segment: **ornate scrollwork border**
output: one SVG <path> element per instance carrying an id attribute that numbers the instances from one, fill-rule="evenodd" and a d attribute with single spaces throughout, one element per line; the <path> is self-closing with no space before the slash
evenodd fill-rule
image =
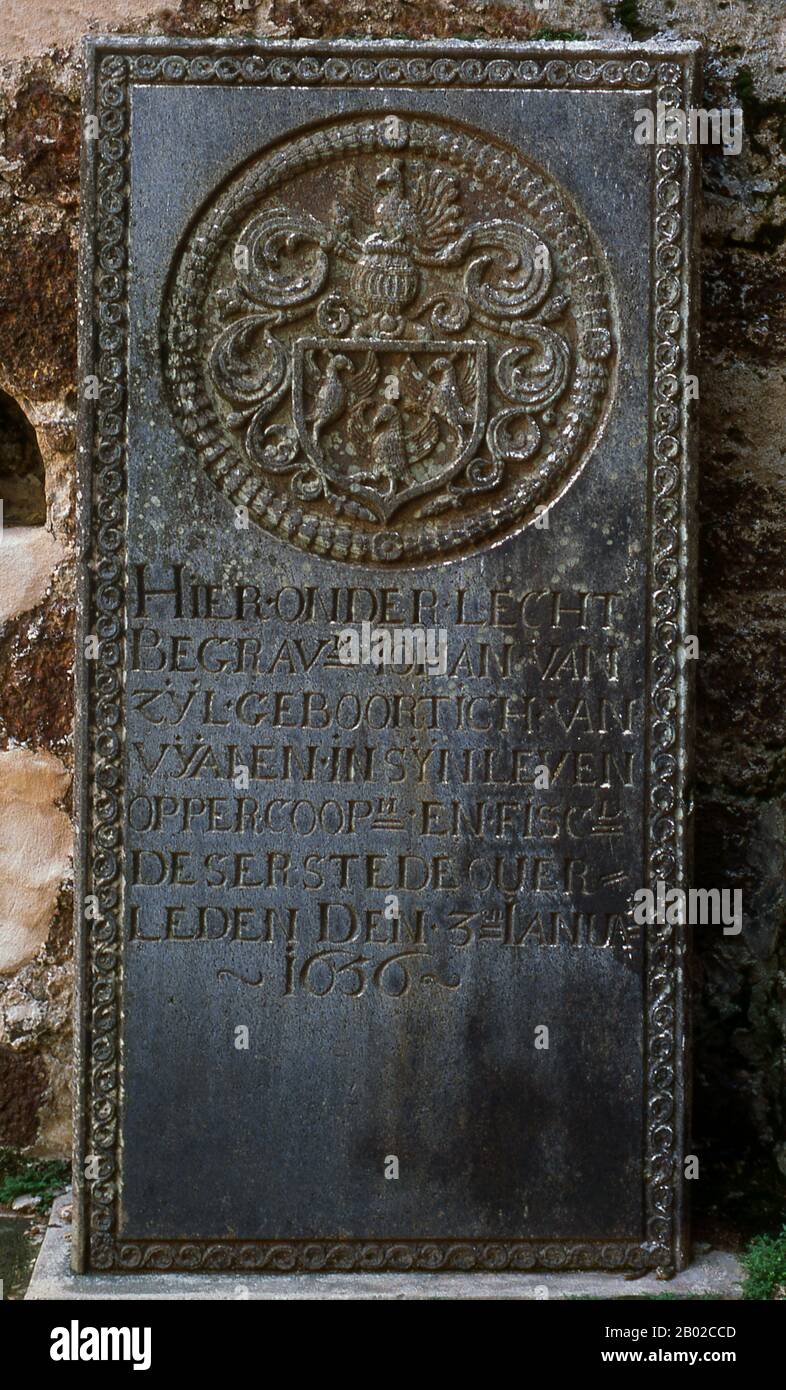
<path id="1" fill-rule="evenodd" d="M 129 96 L 131 83 L 562 88 L 640 91 L 676 107 L 690 104 L 699 47 L 640 45 L 611 55 L 598 44 L 549 45 L 395 44 L 238 43 L 230 48 L 170 40 L 101 38 L 86 42 L 86 113 L 98 116 L 98 138 L 84 145 L 80 352 L 82 376 L 95 375 L 101 388 L 98 401 L 85 400 L 80 426 L 80 530 L 83 552 L 78 639 L 98 638 L 97 659 L 78 662 L 77 779 L 79 862 L 76 920 L 78 1016 L 75 1074 L 83 1081 L 76 1100 L 74 1266 L 79 1271 L 296 1271 L 605 1269 L 680 1268 L 686 1259 L 682 1164 L 685 1142 L 684 929 L 665 925 L 649 929 L 646 975 L 647 996 L 645 1205 L 646 1237 L 642 1243 L 442 1240 L 240 1241 L 124 1240 L 120 1226 L 123 799 L 124 757 L 122 702 L 125 626 L 125 494 Z M 681 665 L 680 640 L 689 630 L 692 607 L 690 544 L 686 524 L 691 495 L 691 427 L 684 393 L 690 338 L 693 153 L 678 146 L 656 147 L 653 214 L 654 324 L 651 435 L 651 499 L 647 843 L 651 879 L 682 887 L 687 882 L 689 843 L 685 804 L 690 687 Z"/>

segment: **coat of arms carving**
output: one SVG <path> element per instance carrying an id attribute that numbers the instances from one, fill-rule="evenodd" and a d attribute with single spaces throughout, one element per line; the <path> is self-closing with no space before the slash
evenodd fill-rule
<path id="1" fill-rule="evenodd" d="M 317 553 L 348 561 L 418 563 L 475 546 L 535 519 L 580 469 L 600 428 L 610 393 L 614 350 L 611 293 L 605 260 L 584 220 L 562 189 L 529 161 L 488 136 L 436 118 L 390 115 L 341 120 L 295 136 L 252 161 L 212 200 L 189 234 L 176 262 L 163 320 L 164 363 L 176 420 L 216 486 L 259 525 Z"/>

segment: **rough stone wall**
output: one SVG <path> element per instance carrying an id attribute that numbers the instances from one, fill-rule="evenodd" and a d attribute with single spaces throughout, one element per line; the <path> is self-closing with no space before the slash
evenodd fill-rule
<path id="1" fill-rule="evenodd" d="M 786 186 L 786 13 L 780 0 L 621 0 L 532 0 L 532 4 L 449 0 L 186 0 L 155 10 L 144 0 L 0 0 L 0 390 L 10 398 L 0 416 L 0 495 L 12 496 L 23 524 L 7 526 L 0 549 L 0 875 L 0 1141 L 30 1145 L 39 1153 L 67 1153 L 70 972 L 68 789 L 72 764 L 73 500 L 79 109 L 78 39 L 85 31 L 158 32 L 179 35 L 554 37 L 644 38 L 660 33 L 700 39 L 706 47 L 706 106 L 741 105 L 746 120 L 743 150 L 737 158 L 705 150 L 701 407 L 699 700 L 697 738 L 697 884 L 743 889 L 746 927 L 742 938 L 696 933 L 695 1148 L 703 1164 L 697 1205 L 723 1222 L 767 1223 L 786 1179 L 783 1066 L 786 1036 L 784 844 L 786 801 L 786 618 L 784 444 L 786 437 L 786 284 L 784 273 Z M 45 475 L 47 528 L 38 524 L 35 469 L 14 402 L 34 429 Z"/>

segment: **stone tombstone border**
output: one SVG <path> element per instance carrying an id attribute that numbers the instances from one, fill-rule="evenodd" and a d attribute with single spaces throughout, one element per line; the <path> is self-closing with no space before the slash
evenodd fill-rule
<path id="1" fill-rule="evenodd" d="M 695 149 L 683 144 L 635 145 L 633 111 L 696 105 L 698 48 L 690 44 L 199 41 L 112 37 L 86 41 L 81 294 L 79 505 L 82 564 L 79 629 L 76 1140 L 74 1266 L 77 1271 L 679 1270 L 687 1259 L 684 1183 L 687 1069 L 685 927 L 664 922 L 634 933 L 630 897 L 638 885 L 689 883 L 690 666 L 682 643 L 693 630 L 693 428 L 687 377 L 693 357 Z M 192 661 L 198 638 L 224 655 L 256 632 L 238 591 L 256 584 L 282 595 L 310 592 L 311 616 L 278 611 L 251 654 L 323 635 L 315 595 L 338 594 L 332 627 L 364 619 L 357 593 L 387 594 L 382 622 L 445 622 L 449 647 L 461 635 L 470 668 L 485 639 L 489 672 L 509 691 L 498 666 L 524 612 L 556 640 L 573 620 L 607 660 L 606 674 L 637 709 L 624 728 L 609 715 L 607 750 L 574 728 L 606 686 L 598 672 L 564 668 L 553 690 L 574 787 L 525 804 L 517 776 L 504 815 L 482 776 L 480 856 L 470 861 L 469 804 L 455 769 L 416 795 L 408 750 L 425 736 L 413 721 L 390 765 L 410 769 L 403 782 L 362 781 L 340 758 L 328 783 L 309 786 L 304 707 L 327 709 L 337 689 L 365 693 L 367 722 L 354 741 L 369 754 L 373 694 L 407 690 L 393 673 L 337 666 L 282 685 L 277 729 L 263 721 L 250 790 L 243 692 L 262 702 L 276 679 Z M 547 848 L 554 825 L 577 879 L 516 896 L 496 883 L 484 907 L 484 866 L 527 805 Z M 227 826 L 239 768 L 251 816 L 272 815 L 265 787 L 292 806 L 292 779 L 264 781 L 298 707 L 289 755 L 301 808 L 279 837 Z M 429 748 L 425 765 L 496 766 L 511 736 L 478 744 L 471 722 Z M 184 790 L 174 777 L 209 748 L 233 691 L 235 759 Z M 478 671 L 412 676 L 415 691 L 450 690 L 452 720 Z M 539 732 L 547 669 L 523 686 Z M 551 1053 L 533 1063 L 533 1030 L 552 1021 Z M 378 912 L 393 884 L 402 895 L 402 924 Z M 372 902 L 362 949 L 345 935 Z M 401 1177 L 387 1183 L 381 1167 L 400 1146 Z M 331 743 L 311 721 L 315 766 Z M 314 881 L 334 897 L 312 914 Z M 364 824 L 334 833 L 352 805 Z M 319 837 L 308 821 L 321 790 Z M 428 925 L 446 900 L 460 911 Z M 449 794 L 460 831 L 446 831 Z M 245 1024 L 251 1050 L 232 1044 Z"/>

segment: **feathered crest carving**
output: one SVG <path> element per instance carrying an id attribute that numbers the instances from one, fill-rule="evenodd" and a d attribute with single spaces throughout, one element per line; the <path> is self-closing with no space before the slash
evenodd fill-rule
<path id="1" fill-rule="evenodd" d="M 453 175 L 440 168 L 431 169 L 414 162 L 407 171 L 403 159 L 396 159 L 378 173 L 373 188 L 362 178 L 356 165 L 349 166 L 342 174 L 340 190 L 334 205 L 334 223 L 346 233 L 345 250 L 360 256 L 366 236 L 378 231 L 393 239 L 397 236 L 409 239 L 415 257 L 438 253 L 457 240 L 462 230 L 463 218 L 458 181 Z"/>

